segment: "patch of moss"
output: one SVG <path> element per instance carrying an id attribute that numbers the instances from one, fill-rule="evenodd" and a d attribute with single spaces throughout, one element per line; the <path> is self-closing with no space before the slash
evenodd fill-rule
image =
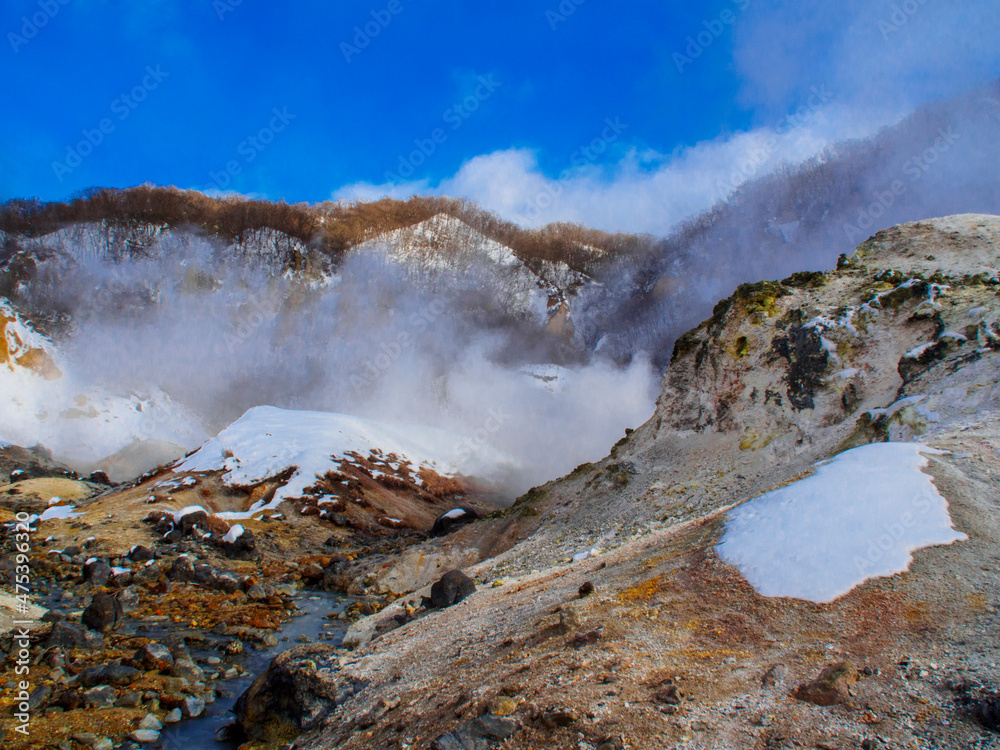
<path id="1" fill-rule="evenodd" d="M 826 278 L 824 272 L 806 272 L 797 272 L 782 281 L 782 285 L 789 287 L 814 289 L 822 287 L 826 284 Z"/>
<path id="2" fill-rule="evenodd" d="M 671 360 L 671 364 L 690 354 L 702 342 L 698 333 L 707 325 L 704 323 L 697 328 L 687 332 L 678 338 L 674 345 Z"/>
<path id="3" fill-rule="evenodd" d="M 790 293 L 780 282 L 766 281 L 759 282 L 742 284 L 737 289 L 734 297 L 743 303 L 744 308 L 748 314 L 763 312 L 769 316 L 773 315 L 776 300 Z"/>
<path id="4" fill-rule="evenodd" d="M 605 470 L 606 474 L 617 487 L 624 487 L 628 485 L 630 480 L 630 474 L 634 473 L 634 468 L 621 463 L 615 463 L 607 466 Z"/>

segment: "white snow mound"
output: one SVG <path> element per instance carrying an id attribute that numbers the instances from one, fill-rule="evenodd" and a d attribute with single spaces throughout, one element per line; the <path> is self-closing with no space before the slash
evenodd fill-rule
<path id="1" fill-rule="evenodd" d="M 500 481 L 512 470 L 513 458 L 448 431 L 429 427 L 387 424 L 336 413 L 288 410 L 260 405 L 252 409 L 174 468 L 178 472 L 200 472 L 224 470 L 223 481 L 232 486 L 251 486 L 278 475 L 293 467 L 295 472 L 268 504 L 258 503 L 247 512 L 218 512 L 219 517 L 232 520 L 249 518 L 255 513 L 276 508 L 283 500 L 302 496 L 305 489 L 315 483 L 317 477 L 339 468 L 340 460 L 355 452 L 366 458 L 374 451 L 380 451 L 383 457 L 394 453 L 400 461 L 409 460 L 414 470 L 425 467 L 445 476 L 466 475 L 489 481 Z"/>
<path id="2" fill-rule="evenodd" d="M 820 603 L 831 602 L 870 578 L 890 576 L 907 571 L 915 550 L 968 538 L 953 529 L 946 499 L 939 494 L 929 475 L 920 470 L 929 463 L 923 454 L 941 454 L 925 445 L 912 443 L 878 443 L 849 450 L 817 465 L 814 475 L 743 504 L 729 513 L 724 536 L 716 550 L 721 558 L 735 566 L 762 596 L 793 597 Z"/>

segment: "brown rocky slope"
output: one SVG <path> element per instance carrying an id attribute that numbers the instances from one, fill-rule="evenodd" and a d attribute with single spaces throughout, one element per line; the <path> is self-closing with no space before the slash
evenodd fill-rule
<path id="1" fill-rule="evenodd" d="M 376 621 L 388 629 L 402 602 L 359 624 L 354 653 L 315 645 L 285 654 L 262 680 L 297 686 L 296 700 L 271 716 L 251 711 L 250 735 L 261 742 L 305 730 L 296 747 L 381 748 L 609 748 L 984 747 L 995 741 L 996 689 L 1000 681 L 996 644 L 1000 528 L 998 518 L 1000 352 L 1000 217 L 966 215 L 905 225 L 878 233 L 831 272 L 743 286 L 706 321 L 679 341 L 653 418 L 615 446 L 609 458 L 526 494 L 507 514 L 521 541 L 498 556 L 467 569 L 481 589 L 453 607 L 428 614 L 365 643 Z M 812 464 L 851 446 L 885 440 L 918 440 L 949 453 L 932 457 L 928 469 L 966 541 L 916 552 L 909 573 L 867 582 L 829 605 L 761 596 L 714 552 L 728 508 L 808 474 Z M 792 697 L 825 696 L 820 706 Z"/>

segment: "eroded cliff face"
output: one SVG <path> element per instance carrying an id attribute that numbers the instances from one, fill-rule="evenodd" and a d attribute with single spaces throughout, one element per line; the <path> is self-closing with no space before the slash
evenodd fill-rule
<path id="1" fill-rule="evenodd" d="M 814 462 L 846 448 L 880 440 L 927 439 L 996 411 L 1000 394 L 1000 295 L 1000 218 L 966 215 L 905 225 L 878 233 L 830 272 L 801 272 L 781 281 L 746 284 L 716 306 L 712 317 L 677 341 L 653 418 L 619 442 L 603 462 L 579 467 L 572 475 L 528 493 L 514 510 L 537 529 L 500 567 L 514 572 L 562 561 L 593 548 L 609 549 L 634 536 L 689 521 L 757 495 L 803 473 Z"/>

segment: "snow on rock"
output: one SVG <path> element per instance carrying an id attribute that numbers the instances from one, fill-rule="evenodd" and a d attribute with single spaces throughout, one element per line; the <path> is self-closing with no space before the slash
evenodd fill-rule
<path id="1" fill-rule="evenodd" d="M 922 453 L 941 453 L 918 443 L 876 443 L 847 451 L 817 465 L 814 475 L 746 503 L 730 512 L 717 552 L 722 559 L 736 566 L 762 596 L 793 597 L 820 603 L 832 602 L 869 578 L 895 575 L 907 571 L 914 551 L 928 546 L 945 545 L 968 538 L 953 529 L 946 500 L 938 493 L 929 475 L 920 470 L 929 463 Z"/>
<path id="2" fill-rule="evenodd" d="M 179 472 L 225 471 L 224 481 L 231 486 L 251 486 L 281 474 L 294 466 L 294 473 L 268 504 L 256 503 L 249 511 L 217 513 L 219 517 L 232 520 L 249 518 L 257 512 L 275 509 L 284 499 L 300 497 L 318 476 L 337 469 L 341 460 L 354 451 L 365 458 L 378 450 L 384 455 L 393 454 L 417 467 L 425 467 L 445 476 L 465 475 L 498 482 L 513 468 L 513 459 L 500 452 L 465 439 L 461 435 L 430 427 L 387 424 L 337 413 L 286 410 L 268 406 L 254 408 L 174 468 Z"/>
<path id="3" fill-rule="evenodd" d="M 239 524 L 234 524 L 223 538 L 223 542 L 230 544 L 234 543 L 244 534 L 245 530 L 243 526 Z"/>

